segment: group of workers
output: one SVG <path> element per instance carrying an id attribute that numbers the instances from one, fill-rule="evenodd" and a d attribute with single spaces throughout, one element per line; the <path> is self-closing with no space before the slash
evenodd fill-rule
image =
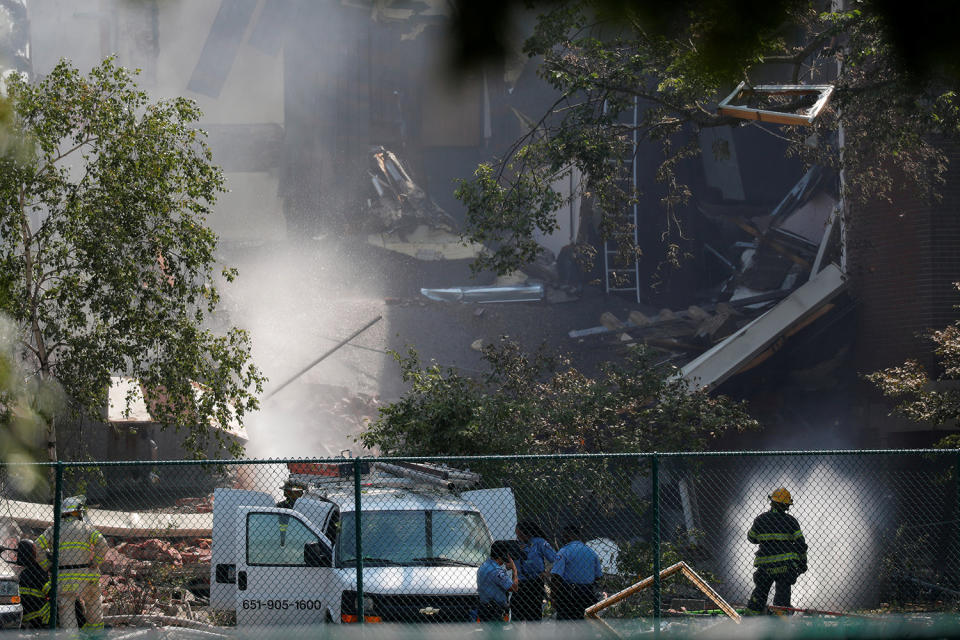
<path id="1" fill-rule="evenodd" d="M 560 532 L 564 546 L 555 552 L 540 527 L 530 521 L 520 521 L 515 530 L 517 542 L 501 540 L 492 544 L 489 559 L 478 568 L 477 583 L 479 601 L 478 616 L 479 621 L 538 621 L 542 619 L 547 590 L 558 620 L 583 619 L 585 610 L 598 601 L 595 583 L 603 576 L 599 555 L 584 543 L 578 527 L 570 524 Z M 99 585 L 100 567 L 109 548 L 102 534 L 84 520 L 85 500 L 81 495 L 63 499 L 60 510 L 61 526 L 59 535 L 57 609 L 60 627 L 78 629 L 78 612 L 82 615 L 82 630 L 89 635 L 103 630 L 102 601 Z M 774 605 L 789 608 L 792 587 L 798 576 L 807 571 L 807 546 L 798 521 L 786 511 L 794 504 L 787 488 L 780 487 L 769 496 L 770 508 L 756 518 L 747 534 L 749 542 L 759 545 L 754 561 L 754 589 L 747 606 L 748 614 L 759 614 L 764 611 L 771 586 L 776 585 Z M 20 540 L 16 549 L 16 563 L 22 567 L 19 578 L 23 628 L 46 628 L 50 625 L 49 574 L 52 560 L 54 531 L 51 525 L 34 541 Z M 278 506 L 290 508 L 303 491 L 302 487 L 290 482 L 283 487 L 285 498 Z"/>
<path id="2" fill-rule="evenodd" d="M 520 544 L 519 554 L 511 541 L 495 541 L 492 546 L 489 559 L 478 569 L 477 580 L 479 600 L 478 621 L 495 622 L 510 619 L 516 621 L 537 621 L 542 618 L 548 579 L 551 600 L 555 608 L 558 620 L 582 619 L 586 609 L 598 601 L 595 584 L 602 574 L 599 556 L 582 542 L 578 528 L 572 525 L 564 528 L 562 535 L 565 546 L 555 552 L 538 526 L 530 521 L 522 521 L 516 527 L 516 537 Z M 764 612 L 771 587 L 776 584 L 774 606 L 789 609 L 792 586 L 800 575 L 807 571 L 807 546 L 798 521 L 786 511 L 793 505 L 792 496 L 786 488 L 780 487 L 769 494 L 770 508 L 756 518 L 747 534 L 748 542 L 759 545 L 754 560 L 754 589 L 747 605 L 747 615 L 758 615 Z"/>
<path id="3" fill-rule="evenodd" d="M 508 617 L 515 621 L 537 621 L 542 620 L 547 584 L 558 621 L 583 619 L 585 609 L 598 601 L 595 582 L 603 576 L 599 555 L 582 542 L 579 528 L 570 524 L 562 530 L 561 536 L 564 546 L 555 552 L 536 523 L 522 521 L 515 527 L 519 547 L 510 541 L 495 541 L 491 547 L 490 558 L 478 568 L 477 581 L 479 601 L 478 620 L 485 622 L 503 621 Z"/>
<path id="4" fill-rule="evenodd" d="M 57 558 L 58 562 L 57 611 L 59 626 L 64 629 L 78 629 L 78 617 L 81 629 L 86 635 L 95 635 L 103 630 L 102 600 L 99 584 L 99 568 L 109 547 L 101 533 L 84 519 L 86 501 L 81 495 L 63 499 L 60 507 L 61 521 Z M 15 563 L 20 566 L 19 587 L 23 612 L 21 628 L 49 628 L 51 611 L 49 574 L 53 557 L 54 527 L 50 526 L 34 541 L 23 539 L 17 543 Z"/>

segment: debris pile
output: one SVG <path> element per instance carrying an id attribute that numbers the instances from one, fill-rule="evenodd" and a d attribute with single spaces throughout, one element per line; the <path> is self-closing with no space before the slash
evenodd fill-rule
<path id="1" fill-rule="evenodd" d="M 126 614 L 139 615 L 169 615 L 182 617 L 190 615 L 189 602 L 195 599 L 186 586 L 209 575 L 211 538 L 197 538 L 175 541 L 151 538 L 143 540 L 113 543 L 101 567 L 100 587 L 104 597 L 105 614 L 110 615 Z"/>
<path id="2" fill-rule="evenodd" d="M 760 210 L 738 203 L 699 203 L 702 214 L 715 226 L 714 245 L 704 243 L 705 254 L 714 258 L 727 275 L 710 289 L 696 292 L 697 303 L 684 309 L 632 310 L 624 320 L 609 312 L 600 315 L 598 326 L 570 331 L 569 337 L 582 340 L 590 336 L 613 336 L 622 344 L 642 343 L 667 353 L 668 360 L 685 362 L 682 375 L 699 386 L 714 387 L 739 371 L 744 371 L 764 361 L 788 339 L 839 305 L 833 301 L 844 291 L 845 277 L 835 263 L 842 263 L 842 237 L 840 232 L 838 182 L 836 172 L 814 165 L 772 210 Z"/>
<path id="3" fill-rule="evenodd" d="M 180 510 L 201 513 L 212 513 L 213 509 L 213 493 L 203 497 L 189 497 L 176 500 L 175 504 Z"/>
<path id="4" fill-rule="evenodd" d="M 400 232 L 403 236 L 424 225 L 432 229 L 453 232 L 456 225 L 452 218 L 429 198 L 426 192 L 415 183 L 400 160 L 395 153 L 381 146 L 372 147 L 369 159 L 368 173 L 372 188 L 366 200 L 366 226 L 371 230 L 386 232 Z"/>

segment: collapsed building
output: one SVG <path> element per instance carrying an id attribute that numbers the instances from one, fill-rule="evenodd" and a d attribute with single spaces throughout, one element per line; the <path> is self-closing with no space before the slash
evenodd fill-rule
<path id="1" fill-rule="evenodd" d="M 848 230 L 840 223 L 838 176 L 819 166 L 806 171 L 796 159 L 784 159 L 783 143 L 756 124 L 701 131 L 701 159 L 679 167 L 695 196 L 679 213 L 693 238 L 682 249 L 694 257 L 677 272 L 657 273 L 662 216 L 653 179 L 660 153 L 654 146 L 637 148 L 636 176 L 643 195 L 633 213 L 644 258 L 629 266 L 634 276 L 625 287 L 613 281 L 608 249 L 595 233 L 590 200 L 575 200 L 558 215 L 559 231 L 540 240 L 547 256 L 513 281 L 499 282 L 489 273 L 470 281 L 468 265 L 483 248 L 459 243 L 460 206 L 453 197 L 453 181 L 508 147 L 549 104 L 551 92 L 520 59 L 451 81 L 433 55 L 442 48 L 448 3 L 425 0 L 407 3 L 225 0 L 182 6 L 89 1 L 78 3 L 50 2 L 30 8 L 33 66 L 40 72 L 65 54 L 83 69 L 114 52 L 122 64 L 141 69 L 140 84 L 157 96 L 186 95 L 199 102 L 215 159 L 225 171 L 228 189 L 209 220 L 226 246 L 289 240 L 306 244 L 319 237 L 348 238 L 399 257 L 379 273 L 386 299 L 406 301 L 423 287 L 428 304 L 417 312 L 457 331 L 463 324 L 445 300 L 561 302 L 577 298 L 577 286 L 599 279 L 604 296 L 592 298 L 594 326 L 571 317 L 565 330 L 574 338 L 552 346 L 578 352 L 642 341 L 661 350 L 695 384 L 748 399 L 781 447 L 784 434 L 819 432 L 828 445 L 921 445 L 938 435 L 888 417 L 888 406 L 857 376 L 930 351 L 918 332 L 950 322 L 955 302 L 951 282 L 960 278 L 954 171 L 949 177 L 942 202 L 928 206 L 906 190 L 891 203 L 874 203 L 858 213 L 871 224 Z M 581 274 L 572 266 L 570 246 L 585 238 L 601 258 L 594 273 Z M 404 334 L 404 301 L 384 323 Z M 461 342 L 457 361 L 470 363 L 469 339 Z M 560 305 L 546 313 L 561 317 L 572 308 Z M 361 251 L 350 258 L 360 264 L 372 255 Z M 721 157 L 711 151 L 719 144 L 730 150 Z M 151 454 L 139 440 L 137 457 Z M 412 294 L 396 282 L 415 282 Z M 660 288 L 646 286 L 656 276 Z"/>

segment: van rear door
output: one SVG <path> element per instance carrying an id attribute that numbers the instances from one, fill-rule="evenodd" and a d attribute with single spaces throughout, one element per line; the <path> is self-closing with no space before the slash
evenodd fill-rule
<path id="1" fill-rule="evenodd" d="M 237 575 L 236 610 L 238 626 L 310 625 L 324 622 L 326 610 L 334 608 L 332 599 L 338 599 L 340 590 L 332 564 L 332 544 L 319 528 L 294 510 L 262 507 L 240 507 L 240 525 L 237 529 Z"/>
<path id="2" fill-rule="evenodd" d="M 255 506 L 274 507 L 274 500 L 269 494 L 257 491 L 217 488 L 214 491 L 214 506 L 212 530 L 211 566 L 210 583 L 210 609 L 215 610 L 233 611 L 236 600 L 236 563 L 242 547 L 237 547 L 236 531 L 239 526 L 238 507 L 243 506 Z"/>

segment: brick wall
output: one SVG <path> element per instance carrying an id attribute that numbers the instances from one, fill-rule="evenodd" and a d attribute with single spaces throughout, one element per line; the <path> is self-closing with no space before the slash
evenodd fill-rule
<path id="1" fill-rule="evenodd" d="M 930 342 L 917 335 L 931 328 L 940 328 L 953 321 L 959 315 L 955 307 L 960 301 L 952 283 L 960 280 L 960 143 L 943 147 L 951 161 L 946 183 L 941 189 L 942 201 L 931 205 L 922 201 L 907 184 L 891 203 L 877 202 L 853 211 L 848 244 L 849 268 L 856 297 L 859 304 L 856 364 L 859 371 L 866 372 L 897 364 L 909 357 L 918 357 L 928 365 L 933 361 Z"/>

